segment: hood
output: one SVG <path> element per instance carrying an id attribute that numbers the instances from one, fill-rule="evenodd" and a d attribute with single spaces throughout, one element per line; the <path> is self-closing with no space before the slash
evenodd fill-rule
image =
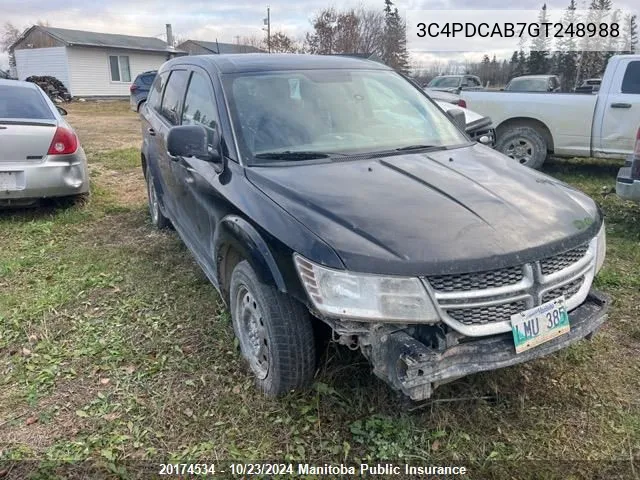
<path id="1" fill-rule="evenodd" d="M 391 275 L 420 275 L 470 272 L 504 267 L 540 259 L 580 245 L 596 235 L 601 223 L 599 210 L 590 198 L 565 184 L 525 167 L 481 144 L 452 150 L 392 156 L 374 159 L 341 161 L 308 165 L 296 164 L 286 167 L 254 167 L 246 170 L 248 179 L 285 210 L 333 248 L 348 270 Z M 299 252 L 313 260 L 313 252 Z"/>

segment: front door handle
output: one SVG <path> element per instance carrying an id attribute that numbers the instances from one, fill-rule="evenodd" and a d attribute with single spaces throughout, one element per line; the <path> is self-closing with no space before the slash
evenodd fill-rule
<path id="1" fill-rule="evenodd" d="M 148 128 L 147 131 L 151 136 L 155 136 L 156 134 L 155 130 L 152 128 Z"/>
<path id="2" fill-rule="evenodd" d="M 612 103 L 611 106 L 613 108 L 622 108 L 626 109 L 631 108 L 632 105 L 629 103 Z"/>

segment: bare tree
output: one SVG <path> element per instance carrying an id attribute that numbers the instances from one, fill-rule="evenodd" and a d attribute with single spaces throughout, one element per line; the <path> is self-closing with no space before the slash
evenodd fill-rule
<path id="1" fill-rule="evenodd" d="M 10 67 L 14 68 L 16 67 L 14 52 L 9 48 L 17 41 L 21 34 L 20 30 L 10 22 L 6 22 L 2 28 L 0 32 L 0 50 L 4 52 L 8 52 L 9 58 L 9 63 Z"/>
<path id="2" fill-rule="evenodd" d="M 283 32 L 276 32 L 271 34 L 271 41 L 270 39 L 272 53 L 300 53 L 300 46 L 297 41 L 293 39 L 287 35 Z"/>
<path id="3" fill-rule="evenodd" d="M 381 11 L 373 10 L 369 10 L 361 7 L 357 10 L 356 14 L 359 19 L 359 45 L 357 49 L 359 53 L 366 53 L 375 54 L 381 57 L 384 34 L 384 16 Z"/>

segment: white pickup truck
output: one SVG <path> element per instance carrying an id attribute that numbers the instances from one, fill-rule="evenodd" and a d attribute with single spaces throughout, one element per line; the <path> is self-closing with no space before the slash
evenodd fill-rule
<path id="1" fill-rule="evenodd" d="M 469 109 L 492 118 L 497 135 L 496 149 L 517 161 L 533 168 L 540 168 L 549 154 L 566 157 L 592 157 L 625 158 L 633 152 L 636 133 L 640 124 L 640 55 L 614 55 L 608 62 L 599 91 L 595 94 L 563 93 L 524 93 L 510 92 L 464 91 L 460 93 Z"/>

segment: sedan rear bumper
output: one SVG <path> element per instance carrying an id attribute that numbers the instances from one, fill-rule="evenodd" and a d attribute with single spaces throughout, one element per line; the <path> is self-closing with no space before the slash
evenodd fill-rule
<path id="1" fill-rule="evenodd" d="M 586 337 L 588 338 L 606 321 L 609 302 L 609 297 L 592 290 L 586 300 L 579 306 L 569 313 L 570 331 L 565 334 L 520 354 L 516 354 L 513 339 L 510 333 L 486 337 L 482 337 L 441 350 L 434 350 L 401 330 L 386 336 L 385 340 L 379 345 L 373 348 L 374 372 L 388 381 L 395 387 L 414 400 L 428 399 L 436 386 L 470 374 L 507 367 L 545 356 L 564 348 Z"/>
<path id="2" fill-rule="evenodd" d="M 85 152 L 80 148 L 73 155 L 46 156 L 43 161 L 28 163 L 0 163 L 0 174 L 10 172 L 15 176 L 16 182 L 15 189 L 0 191 L 0 203 L 10 203 L 14 200 L 36 199 L 41 198 L 77 195 L 89 191 L 89 178 Z"/>

